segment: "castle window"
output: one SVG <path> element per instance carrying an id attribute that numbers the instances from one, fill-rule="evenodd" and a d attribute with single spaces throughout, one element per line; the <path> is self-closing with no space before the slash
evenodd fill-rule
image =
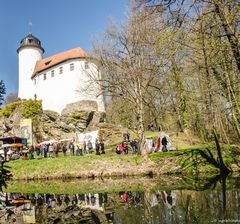
<path id="1" fill-rule="evenodd" d="M 85 61 L 85 69 L 89 69 L 89 65 L 88 61 Z"/>
<path id="2" fill-rule="evenodd" d="M 74 69 L 74 63 L 71 63 L 70 66 L 70 71 L 73 71 Z"/>
<path id="3" fill-rule="evenodd" d="M 62 74 L 63 72 L 63 67 L 59 67 L 59 74 Z"/>
<path id="4" fill-rule="evenodd" d="M 43 80 L 46 80 L 47 76 L 46 78 L 46 74 L 43 74 Z"/>
<path id="5" fill-rule="evenodd" d="M 51 77 L 54 77 L 54 70 L 52 70 L 51 73 Z"/>

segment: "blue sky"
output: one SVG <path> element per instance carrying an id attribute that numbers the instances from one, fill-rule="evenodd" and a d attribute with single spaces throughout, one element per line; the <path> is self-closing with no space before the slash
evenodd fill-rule
<path id="1" fill-rule="evenodd" d="M 32 34 L 41 40 L 45 52 L 44 57 L 46 57 L 76 47 L 80 47 L 91 53 L 91 46 L 96 36 L 101 35 L 107 27 L 109 18 L 113 18 L 117 23 L 124 21 L 129 0 L 0 0 L 0 29 L 1 33 L 0 38 L 0 80 L 3 80 L 7 89 L 7 94 L 14 92 L 17 93 L 18 85 L 18 56 L 16 51 L 19 45 L 20 40 L 29 33 L 28 21 L 32 21 Z"/>

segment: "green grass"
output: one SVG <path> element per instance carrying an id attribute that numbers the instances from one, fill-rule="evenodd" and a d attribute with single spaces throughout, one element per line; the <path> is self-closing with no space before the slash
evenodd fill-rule
<path id="1" fill-rule="evenodd" d="M 191 159 L 189 152 L 194 149 L 200 149 L 205 150 L 207 146 L 212 152 L 216 159 L 216 150 L 213 146 L 201 145 L 196 145 L 191 147 L 189 146 L 185 148 L 178 150 L 166 152 L 154 153 L 149 155 L 149 160 L 147 160 L 141 156 L 123 155 L 118 155 L 111 152 L 111 147 L 107 150 L 107 154 L 99 156 L 93 154 L 81 156 L 78 157 L 69 155 L 65 157 L 61 156 L 57 158 L 45 158 L 30 160 L 22 160 L 12 161 L 7 164 L 12 168 L 10 170 L 13 176 L 13 179 L 50 179 L 78 177 L 106 176 L 146 175 L 151 170 L 158 169 L 158 165 L 161 169 L 161 172 L 166 173 L 189 172 L 216 172 L 217 169 L 208 164 L 196 154 Z M 226 148 L 222 145 L 223 159 L 227 165 L 235 171 L 239 170 L 240 157 L 239 154 L 239 148 L 227 146 Z M 194 165 L 191 164 L 194 158 L 196 162 L 196 157 L 199 162 Z"/>
<path id="2" fill-rule="evenodd" d="M 83 176 L 87 177 L 90 172 L 99 172 L 110 170 L 114 172 L 118 171 L 124 171 L 124 167 L 134 167 L 141 163 L 143 159 L 141 156 L 123 155 L 109 154 L 99 156 L 91 154 L 93 155 L 75 156 L 71 156 L 69 155 L 65 157 L 61 156 L 57 158 L 45 158 L 29 160 L 22 160 L 12 161 L 7 164 L 12 168 L 10 170 L 12 174 L 14 179 L 24 179 L 28 178 L 33 179 L 48 177 L 49 179 L 54 178 L 62 178 Z"/>
<path id="3" fill-rule="evenodd" d="M 172 173 L 171 165 L 172 166 L 180 165 L 179 172 L 183 172 L 194 173 L 198 172 L 205 173 L 214 173 L 219 172 L 219 169 L 212 164 L 208 162 L 202 157 L 200 155 L 198 152 L 193 150 L 199 149 L 207 153 L 207 149 L 209 149 L 217 161 L 217 150 L 213 144 L 200 144 L 202 145 L 189 146 L 184 148 L 184 147 L 178 150 L 161 153 L 155 153 L 151 154 L 149 158 L 154 162 L 160 165 L 167 161 L 169 162 L 169 169 Z M 230 169 L 234 171 L 239 171 L 240 159 L 240 150 L 238 146 L 232 145 L 221 145 L 223 160 Z"/>
<path id="4" fill-rule="evenodd" d="M 160 160 L 158 159 L 169 157 L 177 157 L 182 156 L 182 154 L 191 150 L 196 149 L 204 149 L 208 146 L 204 145 L 194 145 L 196 146 L 191 146 L 181 147 L 181 149 L 165 152 L 154 153 L 150 155 L 150 159 L 155 162 L 157 162 Z"/>

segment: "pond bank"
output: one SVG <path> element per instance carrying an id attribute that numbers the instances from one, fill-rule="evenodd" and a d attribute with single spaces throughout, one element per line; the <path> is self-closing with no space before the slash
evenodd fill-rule
<path id="1" fill-rule="evenodd" d="M 118 155 L 110 153 L 100 156 L 96 155 L 72 156 L 53 158 L 44 158 L 29 160 L 22 160 L 12 161 L 8 163 L 12 176 L 12 180 L 39 180 L 78 178 L 115 177 L 138 176 L 160 176 L 166 174 L 181 174 L 204 173 L 218 173 L 219 171 L 215 166 L 210 165 L 199 156 L 192 153 L 191 148 L 186 150 L 180 150 L 162 153 L 155 153 L 146 158 L 134 155 Z M 223 152 L 225 164 L 234 172 L 240 172 L 240 157 L 232 155 L 233 151 L 232 149 L 228 149 Z"/>
<path id="2" fill-rule="evenodd" d="M 73 178 L 66 180 L 35 180 L 31 181 L 21 180 L 13 181 L 9 182 L 8 187 L 4 190 L 7 192 L 44 193 L 72 194 L 77 193 L 87 193 L 110 192 L 133 191 L 140 191 L 138 192 L 157 190 L 178 190 L 182 189 L 195 190 L 205 190 L 209 188 L 221 179 L 227 177 L 222 177 L 219 175 L 201 174 L 196 177 L 190 175 L 186 176 L 174 175 L 163 175 L 155 178 L 143 177 L 138 177 L 106 178 L 82 179 Z M 240 174 L 233 175 L 228 175 L 227 181 L 232 185 L 237 184 L 236 180 L 240 178 Z"/>

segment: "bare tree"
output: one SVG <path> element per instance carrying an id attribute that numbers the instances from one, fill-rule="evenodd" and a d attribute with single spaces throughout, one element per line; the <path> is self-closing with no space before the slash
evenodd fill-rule
<path id="1" fill-rule="evenodd" d="M 18 99 L 18 95 L 15 93 L 11 93 L 7 95 L 5 99 L 5 104 L 9 104 L 17 101 Z"/>
<path id="2" fill-rule="evenodd" d="M 140 12 L 132 10 L 127 22 L 121 26 L 121 27 L 118 31 L 113 24 L 111 24 L 103 39 L 94 45 L 95 58 L 97 59 L 102 74 L 100 79 L 94 81 L 98 83 L 104 91 L 112 97 L 118 97 L 127 105 L 132 104 L 130 113 L 133 114 L 135 118 L 135 127 L 137 131 L 140 145 L 141 155 L 146 153 L 144 145 L 145 144 L 144 129 L 144 112 L 146 107 L 152 106 L 154 92 L 155 90 L 154 86 L 158 83 L 160 83 L 161 75 L 160 68 L 164 66 L 164 60 L 161 60 L 154 47 L 156 39 L 151 35 L 155 27 L 156 21 L 153 14 L 149 15 L 145 12 Z"/>

